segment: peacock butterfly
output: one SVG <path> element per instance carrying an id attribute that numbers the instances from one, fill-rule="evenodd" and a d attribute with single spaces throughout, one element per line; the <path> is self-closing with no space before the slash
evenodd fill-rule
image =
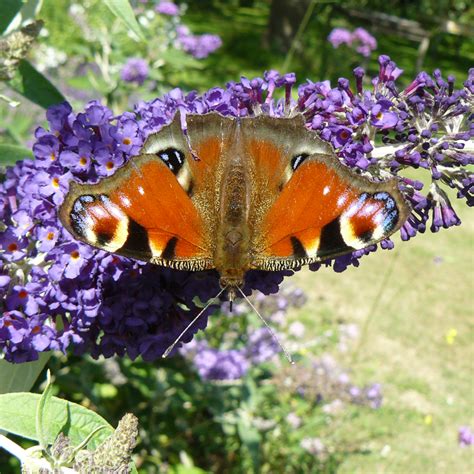
<path id="1" fill-rule="evenodd" d="M 220 275 L 220 286 L 228 289 L 230 299 L 242 285 L 246 272 L 251 269 L 274 270 L 290 269 L 352 252 L 385 239 L 401 227 L 407 218 L 409 210 L 395 179 L 382 182 L 373 182 L 342 165 L 331 146 L 305 127 L 303 116 L 285 118 L 263 115 L 239 118 L 222 116 L 216 112 L 203 115 L 187 115 L 187 133 L 183 133 L 179 117 L 147 139 L 139 155 L 134 157 L 113 175 L 95 184 L 72 184 L 59 213 L 62 223 L 75 238 L 98 248 L 131 258 L 178 269 L 194 271 L 216 269 Z"/>

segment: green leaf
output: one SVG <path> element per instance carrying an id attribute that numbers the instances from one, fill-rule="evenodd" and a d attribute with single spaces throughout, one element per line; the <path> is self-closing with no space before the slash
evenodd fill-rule
<path id="1" fill-rule="evenodd" d="M 0 23 L 0 33 L 3 33 L 17 14 L 21 9 L 23 4 L 22 0 L 2 0 L 1 8 Z"/>
<path id="2" fill-rule="evenodd" d="M 47 382 L 46 387 L 40 397 L 36 412 L 36 435 L 39 441 L 40 446 L 45 450 L 48 446 L 48 444 L 45 435 L 47 428 L 44 423 L 45 417 L 45 411 L 52 397 L 52 388 L 50 371 L 48 369 L 47 374 Z"/>
<path id="3" fill-rule="evenodd" d="M 22 8 L 20 12 L 21 17 L 20 20 L 20 24 L 25 24 L 37 18 L 42 8 L 43 4 L 43 0 L 23 0 L 23 4 Z"/>
<path id="4" fill-rule="evenodd" d="M 237 426 L 239 437 L 244 445 L 247 449 L 251 457 L 255 472 L 259 472 L 260 462 L 260 445 L 261 437 L 259 432 L 256 428 L 252 426 L 247 418 L 243 417 L 237 424 Z"/>
<path id="5" fill-rule="evenodd" d="M 0 165 L 13 165 L 19 160 L 33 157 L 32 151 L 24 147 L 18 145 L 6 144 L 0 144 Z M 0 384 L 0 388 L 4 386 Z M 25 365 L 23 364 L 16 364 L 19 365 Z M 0 372 L 0 378 L 1 376 L 1 370 Z M 1 394 L 1 388 L 0 391 Z"/>
<path id="6" fill-rule="evenodd" d="M 135 15 L 131 6 L 128 0 L 104 0 L 104 2 L 112 12 L 118 18 L 131 30 L 135 33 L 135 34 L 140 40 L 145 41 L 143 33 L 136 19 Z"/>
<path id="7" fill-rule="evenodd" d="M 0 360 L 0 394 L 5 393 L 22 392 L 30 390 L 52 354 L 49 351 L 44 353 L 41 353 L 37 361 L 17 364 L 10 363 L 4 360 Z"/>
<path id="8" fill-rule="evenodd" d="M 253 427 L 249 422 L 241 420 L 237 424 L 237 430 L 239 434 L 239 438 L 247 449 L 250 455 L 255 472 L 260 472 L 260 434 L 257 429 Z"/>
<path id="9" fill-rule="evenodd" d="M 61 431 L 69 437 L 73 446 L 77 446 L 90 432 L 99 427 L 105 428 L 97 432 L 89 444 L 87 449 L 94 449 L 109 436 L 114 432 L 112 426 L 100 416 L 92 411 L 82 406 L 53 396 L 45 407 L 44 414 L 45 426 L 43 426 L 43 434 L 45 443 L 52 444 Z M 35 422 L 37 408 L 41 395 L 22 392 L 18 393 L 0 395 L 0 429 L 25 438 L 39 441 L 37 436 Z"/>
<path id="10" fill-rule="evenodd" d="M 197 467 L 193 466 L 190 467 L 179 464 L 180 465 L 173 466 L 171 469 L 172 474 L 207 474 L 208 472 L 201 469 Z"/>
<path id="11" fill-rule="evenodd" d="M 31 101 L 44 108 L 60 103 L 66 100 L 62 94 L 58 90 L 48 79 L 39 72 L 27 61 L 23 59 L 20 61 L 18 69 L 14 78 L 9 83 L 10 86 L 19 93 Z"/>

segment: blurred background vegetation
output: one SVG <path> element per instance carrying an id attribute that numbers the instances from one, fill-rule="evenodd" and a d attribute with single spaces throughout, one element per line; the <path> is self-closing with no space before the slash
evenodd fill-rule
<path id="1" fill-rule="evenodd" d="M 309 301 L 302 307 L 288 308 L 286 328 L 295 320 L 305 326 L 295 342 L 295 350 L 312 362 L 302 366 L 311 374 L 317 361 L 326 360 L 346 373 L 358 387 L 380 384 L 384 402 L 379 408 L 346 402 L 333 380 L 320 398 L 284 390 L 285 382 L 270 364 L 254 366 L 244 379 L 227 384 L 203 380 L 182 357 L 152 365 L 124 360 L 94 361 L 88 358 L 53 358 L 52 365 L 57 395 L 89 406 L 115 424 L 128 410 L 140 417 L 141 441 L 136 460 L 143 472 L 261 472 L 422 473 L 473 472 L 473 450 L 457 445 L 458 426 L 474 424 L 472 379 L 474 350 L 472 326 L 468 321 L 473 309 L 472 237 L 473 225 L 467 221 L 467 210 L 458 210 L 465 225 L 436 235 L 425 235 L 389 251 L 363 259 L 361 266 L 338 275 L 330 270 L 298 272 L 290 281 L 303 289 Z M 249 0 L 200 0 L 176 1 L 182 10 L 179 19 L 154 13 L 155 2 L 132 1 L 146 41 L 137 42 L 120 21 L 113 17 L 103 1 L 91 0 L 75 3 L 65 0 L 31 2 L 45 24 L 27 59 L 55 85 L 79 112 L 88 100 L 99 99 L 121 114 L 139 100 L 151 100 L 174 87 L 202 91 L 240 78 L 260 76 L 268 69 L 297 72 L 298 82 L 350 77 L 353 67 L 360 65 L 376 75 L 378 54 L 388 54 L 405 72 L 399 83 L 406 86 L 420 70 L 442 69 L 444 75 L 455 74 L 458 87 L 474 64 L 474 8 L 468 0 L 379 1 Z M 21 145 L 32 144 L 34 128 L 45 122 L 43 108 L 12 92 L 15 81 L 0 86 L 0 142 Z M 193 34 L 218 34 L 223 45 L 206 58 L 198 59 L 175 46 L 177 22 L 186 25 Z M 335 48 L 326 38 L 335 27 L 353 30 L 361 26 L 377 39 L 377 48 L 367 58 L 345 45 Z M 121 71 L 130 57 L 146 58 L 150 70 L 143 84 L 119 80 Z M 216 316 L 205 338 L 217 345 L 222 333 L 221 316 Z M 18 466 L 0 451 L 0 473 L 17 472 Z"/>
<path id="2" fill-rule="evenodd" d="M 35 1 L 29 3 L 42 5 L 37 17 L 45 21 L 37 44 L 30 53 L 31 60 L 61 91 L 66 98 L 79 108 L 86 100 L 101 98 L 118 112 L 129 108 L 140 99 L 149 100 L 175 87 L 201 91 L 239 78 L 261 76 L 264 70 L 295 71 L 300 82 L 308 78 L 314 81 L 350 77 L 353 68 L 362 64 L 371 75 L 378 71 L 377 57 L 380 53 L 390 55 L 405 72 L 399 83 L 405 86 L 420 69 L 429 72 L 441 67 L 445 75 L 452 74 L 462 81 L 474 61 L 474 9 L 468 0 L 426 0 L 418 2 L 400 1 L 238 0 L 198 0 L 178 3 L 182 9 L 181 21 L 195 34 L 211 33 L 220 36 L 223 44 L 216 52 L 203 59 L 197 59 L 181 50 L 172 47 L 176 19 L 161 15 L 147 16 L 156 2 L 134 2 L 146 41 L 136 43 L 124 24 L 112 16 L 104 2 L 92 0 L 75 3 L 69 0 Z M 24 142 L 43 113 L 27 103 L 20 109 L 0 107 L 1 121 L 0 140 Z M 334 27 L 352 30 L 361 26 L 377 39 L 377 49 L 367 58 L 345 45 L 335 49 L 327 39 Z M 149 80 L 142 86 L 117 83 L 119 71 L 128 57 L 142 57 L 150 63 Z"/>

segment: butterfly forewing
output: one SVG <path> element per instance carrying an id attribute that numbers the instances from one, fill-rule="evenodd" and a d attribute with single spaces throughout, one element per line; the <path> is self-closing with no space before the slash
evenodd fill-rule
<path id="1" fill-rule="evenodd" d="M 263 220 L 259 235 L 261 235 L 255 257 L 255 267 L 268 269 L 291 268 L 302 264 L 326 259 L 361 249 L 388 237 L 402 225 L 406 217 L 407 207 L 394 181 L 375 183 L 352 172 L 339 163 L 335 155 L 320 155 L 316 154 L 309 157 L 297 168 Z"/>
<path id="2" fill-rule="evenodd" d="M 212 267 L 212 252 L 210 248 L 210 239 L 203 217 L 189 196 L 191 177 L 183 177 L 183 169 L 189 174 L 189 166 L 185 164 L 191 158 L 181 134 L 176 133 L 176 123 L 164 129 L 160 136 L 152 136 L 143 149 L 148 153 L 133 158 L 113 176 L 93 185 L 73 184 L 60 210 L 60 218 L 67 229 L 78 239 L 96 247 L 128 257 L 184 269 L 198 270 Z"/>

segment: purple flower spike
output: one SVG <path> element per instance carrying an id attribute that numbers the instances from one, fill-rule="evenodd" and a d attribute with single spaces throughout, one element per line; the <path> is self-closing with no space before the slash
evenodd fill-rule
<path id="1" fill-rule="evenodd" d="M 364 29 L 359 27 L 360 28 L 356 28 L 352 34 L 352 41 L 357 44 L 356 51 L 366 57 L 370 56 L 370 54 L 373 50 L 377 49 L 377 41 L 369 32 Z"/>
<path id="2" fill-rule="evenodd" d="M 352 33 L 348 30 L 344 28 L 334 28 L 330 33 L 328 37 L 328 41 L 332 44 L 334 48 L 336 48 L 343 44 L 350 46 L 352 42 Z"/>
<path id="3" fill-rule="evenodd" d="M 261 363 L 271 359 L 276 354 L 280 351 L 280 348 L 269 332 L 264 326 L 250 335 L 249 342 L 249 357 L 253 363 Z"/>
<path id="4" fill-rule="evenodd" d="M 144 59 L 138 58 L 130 58 L 124 65 L 120 73 L 121 78 L 123 81 L 132 83 L 134 82 L 140 85 L 147 79 L 149 72 L 148 64 Z"/>
<path id="5" fill-rule="evenodd" d="M 156 12 L 157 12 L 164 15 L 171 16 L 179 16 L 180 14 L 180 10 L 179 6 L 174 3 L 170 1 L 161 0 L 159 4 L 155 7 Z"/>
<path id="6" fill-rule="evenodd" d="M 366 57 L 370 56 L 371 52 L 377 48 L 377 40 L 364 29 L 359 27 L 352 32 L 344 28 L 336 28 L 332 30 L 328 37 L 328 41 L 336 48 L 344 44 L 356 50 L 357 52 Z"/>
<path id="7" fill-rule="evenodd" d="M 387 57 L 381 57 L 380 71 L 370 87 L 363 88 L 363 70 L 355 69 L 355 88 L 343 77 L 333 87 L 329 81 L 304 83 L 298 87 L 295 100 L 290 97 L 296 76 L 270 71 L 262 78 L 247 78 L 208 90 L 201 95 L 175 89 L 163 97 L 137 104 L 134 111 L 117 116 L 97 101 L 90 102 L 81 113 L 74 113 L 67 102 L 51 108 L 47 111 L 48 129 L 40 127 L 35 131 L 34 160 L 23 160 L 6 169 L 0 190 L 0 349 L 7 361 L 20 362 L 36 359 L 41 351 L 51 349 L 65 351 L 73 344 L 77 352 L 89 352 L 93 357 L 119 355 L 154 360 L 160 357 L 200 309 L 194 298 L 206 301 L 219 292 L 217 272 L 194 273 L 179 272 L 113 255 L 74 241 L 59 222 L 57 213 L 71 182 L 92 183 L 112 174 L 140 150 L 147 137 L 169 123 L 178 112 L 186 130 L 186 114 L 216 112 L 237 118 L 263 113 L 280 118 L 302 113 L 307 126 L 333 145 L 341 162 L 377 180 L 393 177 L 411 167 L 428 174 L 433 183 L 425 193 L 422 182 L 399 177 L 399 186 L 412 210 L 400 232 L 405 241 L 429 229 L 433 231 L 460 224 L 443 187 L 452 187 L 467 204 L 474 204 L 474 178 L 468 167 L 474 160 L 472 142 L 474 129 L 469 111 L 473 103 L 473 72 L 460 90 L 452 78 L 443 79 L 441 72 L 435 75 L 421 74 L 404 90 L 398 92 L 395 82 L 402 71 Z M 220 361 L 230 379 L 245 373 L 248 365 L 271 359 L 279 349 L 263 331 L 247 335 L 252 348 L 240 348 L 216 358 L 216 366 L 207 363 L 209 377 L 224 378 L 218 372 Z M 256 288 L 267 294 L 276 293 L 283 278 L 293 272 L 249 271 L 242 291 L 249 295 Z M 360 258 L 376 250 L 376 245 L 333 260 L 311 265 L 312 270 L 329 266 L 339 273 L 351 265 L 358 266 Z M 207 54 L 220 41 L 190 38 L 189 30 L 182 30 L 177 36 L 189 40 L 189 51 L 199 55 Z M 183 338 L 182 343 L 188 343 L 197 331 L 206 327 L 209 315 L 217 308 L 212 305 Z M 142 83 L 147 73 L 139 59 L 123 79 Z M 280 301 L 271 316 L 272 321 L 280 321 L 287 304 Z M 382 248 L 391 249 L 394 242 L 387 240 L 381 243 Z M 363 395 L 377 401 L 376 391 L 372 390 Z"/>
<path id="8" fill-rule="evenodd" d="M 202 59 L 205 58 L 222 46 L 222 41 L 219 36 L 212 34 L 195 35 L 191 34 L 189 28 L 183 25 L 177 26 L 177 43 L 183 50 L 198 59 Z"/>
<path id="9" fill-rule="evenodd" d="M 221 351 L 207 347 L 206 344 L 199 344 L 194 359 L 194 363 L 199 374 L 204 380 L 234 380 L 242 378 L 249 368 L 249 363 L 241 352 L 237 350 L 233 350 Z"/>

